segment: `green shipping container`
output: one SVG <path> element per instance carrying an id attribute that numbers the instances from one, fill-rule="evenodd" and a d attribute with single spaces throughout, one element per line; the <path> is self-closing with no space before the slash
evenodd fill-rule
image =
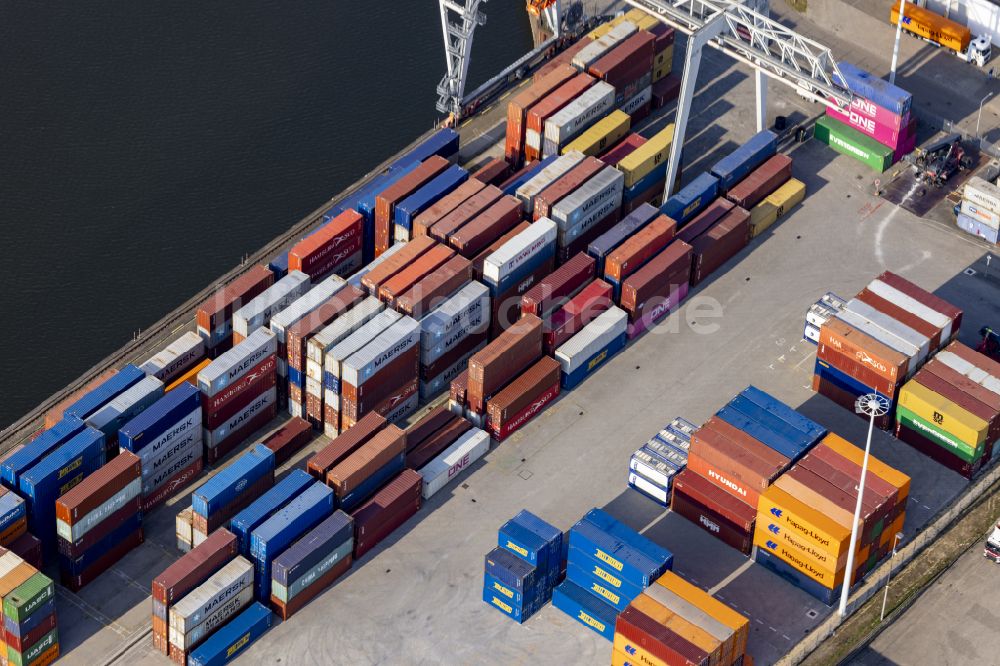
<path id="1" fill-rule="evenodd" d="M 984 446 L 972 446 L 943 431 L 939 428 L 916 415 L 904 407 L 898 405 L 896 409 L 896 417 L 899 422 L 954 454 L 966 462 L 973 463 L 981 457 L 984 451 Z"/>
<path id="2" fill-rule="evenodd" d="M 3 614 L 19 624 L 32 614 L 32 612 L 45 603 L 54 593 L 53 581 L 41 573 L 37 573 L 15 589 L 3 599 Z"/>
<path id="3" fill-rule="evenodd" d="M 891 167 L 893 157 L 893 150 L 856 130 L 836 119 L 829 116 L 824 116 L 816 122 L 814 133 L 815 138 L 839 152 L 854 158 L 880 173 Z"/>
<path id="4" fill-rule="evenodd" d="M 29 666 L 48 650 L 58 643 L 58 629 L 53 629 L 37 642 L 22 653 L 17 651 L 13 647 L 8 646 L 7 654 L 10 666 Z"/>

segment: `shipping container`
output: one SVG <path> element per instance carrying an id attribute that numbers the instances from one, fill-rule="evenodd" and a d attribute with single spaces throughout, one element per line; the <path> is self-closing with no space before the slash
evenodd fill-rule
<path id="1" fill-rule="evenodd" d="M 251 533 L 268 518 L 313 484 L 313 480 L 308 474 L 301 470 L 294 470 L 283 479 L 257 498 L 247 507 L 232 518 L 230 522 L 230 530 L 237 537 L 238 551 L 246 557 L 250 557 L 250 541 Z"/>
<path id="2" fill-rule="evenodd" d="M 484 430 L 474 429 L 464 435 L 437 456 L 422 467 L 419 473 L 423 479 L 422 496 L 426 500 L 441 490 L 457 475 L 481 457 L 490 449 L 490 437 Z"/>
<path id="3" fill-rule="evenodd" d="M 155 377 L 166 384 L 170 383 L 204 358 L 205 352 L 204 339 L 195 332 L 188 332 L 170 344 L 162 351 L 140 365 L 140 369 L 147 374 Z"/>
<path id="4" fill-rule="evenodd" d="M 314 284 L 331 274 L 346 275 L 360 267 L 363 262 L 363 219 L 361 214 L 354 210 L 346 210 L 306 238 L 293 246 L 289 251 L 289 272 L 300 271 L 309 276 Z"/>
<path id="5" fill-rule="evenodd" d="M 558 397 L 560 385 L 560 363 L 548 356 L 544 356 L 515 378 L 505 387 L 486 400 L 485 419 L 484 425 L 500 442 L 540 412 L 543 406 Z"/>
<path id="6" fill-rule="evenodd" d="M 410 469 L 405 469 L 352 514 L 355 522 L 355 559 L 360 558 L 418 511 L 421 505 L 421 493 L 422 477 L 416 472 Z"/>
<path id="7" fill-rule="evenodd" d="M 473 176 L 467 180 L 451 192 L 437 200 L 434 204 L 422 212 L 413 220 L 412 231 L 413 235 L 428 235 L 426 231 L 438 221 L 451 213 L 470 198 L 483 190 L 485 183 Z"/>
<path id="8" fill-rule="evenodd" d="M 508 104 L 507 108 L 505 154 L 506 162 L 516 169 L 522 164 L 524 148 L 527 111 L 545 97 L 571 78 L 577 75 L 578 71 L 568 64 L 554 66 L 551 73 L 543 75 L 541 71 L 537 72 L 531 85 L 512 99 Z"/>
<path id="9" fill-rule="evenodd" d="M 584 285 L 594 279 L 596 261 L 591 256 L 581 253 L 576 255 L 557 270 L 525 292 L 521 299 L 521 311 L 525 314 L 534 314 L 543 318 L 547 317 L 554 309 L 559 308 L 580 291 Z"/>
<path id="10" fill-rule="evenodd" d="M 542 321 L 535 315 L 526 315 L 492 342 L 483 350 L 472 357 L 469 362 L 469 396 L 470 406 L 474 412 L 482 413 L 485 406 L 485 400 L 509 381 L 519 372 L 541 356 Z"/>
<path id="11" fill-rule="evenodd" d="M 893 150 L 866 136 L 857 130 L 830 116 L 824 116 L 815 123 L 814 136 L 822 143 L 828 145 L 836 151 L 849 156 L 865 164 L 880 174 L 888 169 L 893 159 Z"/>
<path id="12" fill-rule="evenodd" d="M 610 253 L 635 234 L 644 228 L 660 214 L 656 207 L 646 204 L 641 204 L 632 212 L 610 230 L 591 242 L 586 252 L 596 259 L 596 275 L 604 275 L 605 259 Z"/>
<path id="13" fill-rule="evenodd" d="M 272 317 L 269 327 L 277 339 L 277 355 L 279 362 L 278 375 L 287 376 L 287 366 L 284 366 L 288 358 L 287 345 L 288 331 L 292 326 L 318 310 L 347 285 L 343 279 L 335 275 L 317 284 L 308 292 L 293 302 L 286 308 L 277 313 Z"/>
<path id="14" fill-rule="evenodd" d="M 691 241 L 693 252 L 693 266 L 691 276 L 691 285 L 699 284 L 747 245 L 749 241 L 749 212 L 740 207 L 735 207 L 707 231 Z"/>
<path id="15" fill-rule="evenodd" d="M 454 164 L 440 173 L 404 199 L 395 205 L 393 216 L 394 228 L 394 238 L 396 242 L 405 242 L 411 239 L 413 222 L 417 216 L 442 197 L 450 193 L 468 179 L 468 171 Z"/>
<path id="16" fill-rule="evenodd" d="M 606 82 L 619 91 L 626 88 L 644 75 L 650 73 L 653 67 L 654 47 L 654 37 L 648 32 L 639 30 L 607 52 L 600 58 L 588 66 L 587 71 Z"/>
<path id="17" fill-rule="evenodd" d="M 276 337 L 269 329 L 259 328 L 245 340 L 217 358 L 199 374 L 199 389 L 207 396 L 212 396 L 238 380 L 255 367 L 267 356 L 276 354 L 277 345 Z"/>
<path id="18" fill-rule="evenodd" d="M 627 110 L 616 110 L 597 122 L 575 139 L 566 144 L 561 150 L 562 154 L 573 151 L 577 151 L 589 156 L 596 156 L 622 139 L 630 130 L 632 117 Z"/>
<path id="19" fill-rule="evenodd" d="M 234 344 L 240 343 L 257 330 L 268 327 L 272 316 L 287 307 L 294 301 L 306 293 L 312 285 L 309 275 L 299 271 L 291 272 L 238 310 L 233 315 L 233 338 Z"/>
<path id="20" fill-rule="evenodd" d="M 275 617 L 273 612 L 259 602 L 255 602 L 237 615 L 203 643 L 191 652 L 187 662 L 193 666 L 219 666 L 229 662 L 244 651 L 273 626 Z"/>
<path id="21" fill-rule="evenodd" d="M 553 157 L 552 161 L 539 170 L 536 174 L 517 188 L 515 194 L 522 203 L 525 215 L 530 216 L 534 209 L 534 200 L 542 191 L 568 172 L 586 157 L 580 152 L 570 152 L 558 157 Z"/>
<path id="22" fill-rule="evenodd" d="M 382 255 L 393 243 L 393 227 L 394 213 L 396 205 L 449 168 L 450 164 L 448 160 L 436 155 L 427 158 L 415 169 L 377 195 L 375 203 L 375 256 Z"/>
<path id="23" fill-rule="evenodd" d="M 337 510 L 325 519 L 275 559 L 272 569 L 272 593 L 286 603 L 311 582 L 310 578 L 315 579 L 324 573 L 346 554 L 350 554 L 354 535 L 353 519 L 343 511 Z M 340 552 L 343 545 L 349 546 L 345 554 Z"/>
<path id="24" fill-rule="evenodd" d="M 564 581 L 552 591 L 552 604 L 574 619 L 597 633 L 609 641 L 612 641 L 618 615 L 614 607 L 595 597 L 571 581 Z"/>
<path id="25" fill-rule="evenodd" d="M 583 49 L 576 54 L 572 61 L 573 65 L 580 70 L 586 70 L 594 63 L 617 45 L 636 33 L 638 29 L 635 23 L 627 20 L 623 20 L 612 26 L 604 33 L 585 45 Z M 579 40 L 585 42 L 587 40 Z"/>
<path id="26" fill-rule="evenodd" d="M 603 81 L 598 81 L 592 85 L 555 113 L 548 117 L 544 123 L 544 129 L 539 138 L 541 142 L 541 154 L 545 156 L 561 154 L 563 147 L 613 110 L 615 102 L 615 90 L 613 86 Z M 530 148 L 530 133 L 528 143 Z"/>
<path id="27" fill-rule="evenodd" d="M 280 466 L 308 444 L 312 440 L 313 436 L 311 425 L 302 418 L 293 418 L 260 441 L 261 445 L 266 447 L 274 453 L 276 466 Z"/>
<path id="28" fill-rule="evenodd" d="M 587 157 L 575 166 L 535 197 L 534 202 L 533 220 L 550 216 L 553 206 L 569 195 L 604 168 L 604 164 L 598 159 L 591 157 Z"/>
<path id="29" fill-rule="evenodd" d="M 471 197 L 431 226 L 427 228 L 427 234 L 441 242 L 445 242 L 465 225 L 490 209 L 497 209 L 491 214 L 496 215 L 496 211 L 504 210 L 503 206 L 498 207 L 494 206 L 504 195 L 498 187 L 488 186 Z"/>
<path id="30" fill-rule="evenodd" d="M 647 139 L 638 134 L 633 133 L 628 136 L 605 152 L 599 155 L 599 159 L 609 166 L 616 166 L 625 158 L 647 142 Z"/>
<path id="31" fill-rule="evenodd" d="M 627 313 L 616 307 L 612 307 L 596 317 L 565 343 L 556 349 L 555 358 L 561 364 L 563 388 L 569 389 L 574 387 L 594 369 L 623 347 L 628 321 Z"/>
<path id="32" fill-rule="evenodd" d="M 206 345 L 210 350 L 226 344 L 232 332 L 232 314 L 251 301 L 274 283 L 274 274 L 264 266 L 256 265 L 223 288 L 217 291 L 197 308 L 196 319 L 199 334 L 206 339 Z"/>
<path id="33" fill-rule="evenodd" d="M 769 158 L 734 185 L 730 186 L 727 191 L 726 197 L 737 205 L 749 210 L 755 206 L 791 178 L 791 169 L 792 161 L 790 157 L 779 154 Z"/>
<path id="34" fill-rule="evenodd" d="M 525 134 L 525 159 L 530 160 L 542 159 L 543 155 L 545 125 L 549 118 L 553 117 L 566 107 L 570 105 L 599 81 L 586 73 L 579 73 L 573 78 L 569 80 L 530 109 L 527 115 L 527 122 Z M 545 157 L 559 154 L 556 150 Z"/>
<path id="35" fill-rule="evenodd" d="M 380 299 L 390 304 L 394 304 L 397 297 L 401 296 L 422 279 L 435 271 L 441 266 L 455 256 L 455 251 L 444 245 L 439 245 L 432 248 L 408 266 L 380 286 L 377 294 Z"/>
<path id="36" fill-rule="evenodd" d="M 662 213 L 677 221 L 679 227 L 682 227 L 714 200 L 718 192 L 719 181 L 715 176 L 705 173 L 700 175 L 665 202 L 661 208 Z"/>
<path id="37" fill-rule="evenodd" d="M 646 176 L 659 165 L 667 161 L 674 134 L 674 125 L 671 123 L 654 135 L 641 146 L 622 159 L 616 166 L 625 175 L 624 186 L 631 187 Z"/>
<path id="38" fill-rule="evenodd" d="M 487 185 L 492 185 L 497 186 L 507 178 L 511 172 L 511 167 L 509 163 L 502 158 L 498 157 L 487 160 L 482 164 L 472 174 L 471 178 L 479 181 Z"/>
<path id="39" fill-rule="evenodd" d="M 547 218 L 542 218 L 532 224 L 524 231 L 513 238 L 487 257 L 483 265 L 483 280 L 491 287 L 491 291 L 496 294 L 503 293 L 554 255 L 557 230 L 556 223 Z"/>
<path id="40" fill-rule="evenodd" d="M 512 175 L 505 181 L 498 186 L 502 190 L 505 195 L 514 195 L 519 188 L 533 178 L 545 168 L 557 160 L 556 156 L 540 160 L 531 160 L 520 170 Z"/>
<path id="41" fill-rule="evenodd" d="M 56 425 L 42 432 L 39 436 L 5 459 L 0 467 L 0 472 L 5 486 L 15 490 L 19 488 L 20 475 L 81 432 L 86 426 L 83 421 L 74 416 L 64 416 Z"/>
<path id="42" fill-rule="evenodd" d="M 396 299 L 395 306 L 405 314 L 419 320 L 455 294 L 470 282 L 471 261 L 461 256 L 454 256 L 430 274 L 415 284 L 406 292 Z"/>
<path id="43" fill-rule="evenodd" d="M 465 257 L 472 259 L 499 237 L 509 232 L 522 221 L 523 212 L 521 201 L 510 195 L 504 196 L 448 236 L 447 242 Z"/>
<path id="44" fill-rule="evenodd" d="M 752 137 L 745 143 L 712 166 L 710 173 L 719 179 L 719 188 L 720 194 L 724 194 L 737 183 L 742 180 L 754 170 L 776 154 L 777 146 L 777 135 L 769 130 L 763 130 Z"/>

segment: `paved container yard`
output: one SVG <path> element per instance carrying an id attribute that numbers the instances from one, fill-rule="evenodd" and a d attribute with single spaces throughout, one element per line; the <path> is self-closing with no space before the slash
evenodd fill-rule
<path id="1" fill-rule="evenodd" d="M 757 664 L 772 664 L 831 610 L 685 521 L 626 488 L 628 455 L 676 415 L 700 423 L 746 385 L 754 383 L 855 443 L 863 443 L 866 424 L 809 389 L 816 349 L 801 339 L 805 310 L 828 289 L 848 298 L 884 269 L 895 271 L 966 309 L 962 340 L 971 344 L 981 323 L 1000 321 L 1000 277 L 984 273 L 985 246 L 940 223 L 924 221 L 874 196 L 871 171 L 815 142 L 791 146 L 794 176 L 807 183 L 807 200 L 691 294 L 682 308 L 486 456 L 290 621 L 274 628 L 236 661 L 241 664 L 433 664 L 610 663 L 611 645 L 550 605 L 520 626 L 481 601 L 483 557 L 496 543 L 496 529 L 523 507 L 565 530 L 591 507 L 602 507 L 675 553 L 675 571 L 753 619 L 749 650 Z M 149 629 L 151 579 L 179 555 L 174 547 L 174 514 L 191 503 L 187 493 L 145 519 L 146 542 L 77 595 L 59 587 L 60 640 L 69 663 L 166 664 L 166 658 L 152 651 Z M 753 77 L 714 51 L 707 51 L 688 134 L 686 181 L 753 134 Z M 874 454 L 913 477 L 905 531 L 912 534 L 965 487 L 964 480 L 883 433 L 876 433 Z M 769 113 L 802 120 L 820 110 L 772 84 Z M 503 104 L 463 129 L 463 141 L 496 132 Z M 281 470 L 298 466 L 328 439 L 319 439 Z M 482 150 L 462 151 L 476 163 Z M 650 121 L 653 132 L 665 121 Z"/>

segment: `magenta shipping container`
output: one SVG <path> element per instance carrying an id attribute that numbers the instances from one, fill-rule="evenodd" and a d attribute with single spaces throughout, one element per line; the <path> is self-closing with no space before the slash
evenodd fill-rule
<path id="1" fill-rule="evenodd" d="M 849 109 L 860 117 L 869 119 L 882 126 L 894 130 L 899 131 L 908 124 L 910 117 L 909 112 L 901 116 L 862 97 L 855 96 Z"/>
<path id="2" fill-rule="evenodd" d="M 895 128 L 890 125 L 883 124 L 854 110 L 853 106 L 844 112 L 833 106 L 827 106 L 827 114 L 872 138 L 882 144 L 895 150 L 899 146 L 902 133 L 899 128 Z"/>

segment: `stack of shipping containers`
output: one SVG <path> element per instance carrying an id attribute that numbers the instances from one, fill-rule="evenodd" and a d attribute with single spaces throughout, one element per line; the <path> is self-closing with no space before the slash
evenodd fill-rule
<path id="1" fill-rule="evenodd" d="M 218 528 L 227 526 L 231 518 L 274 485 L 275 457 L 273 452 L 261 444 L 257 444 L 203 484 L 192 493 L 193 546 L 197 546 Z"/>
<path id="2" fill-rule="evenodd" d="M 628 478 L 629 486 L 665 507 L 670 507 L 673 478 L 687 467 L 691 436 L 675 427 L 680 424 L 680 419 L 675 419 L 630 456 Z"/>
<path id="3" fill-rule="evenodd" d="M 2 599 L 4 631 L 0 645 L 4 662 L 10 664 L 50 664 L 59 657 L 60 648 L 55 599 L 55 586 L 51 580 L 13 552 L 0 548 L 0 571 L 6 572 L 0 577 L 0 595 Z"/>
<path id="4" fill-rule="evenodd" d="M 982 238 L 991 243 L 996 244 L 1000 241 L 1000 187 L 977 176 L 973 176 L 965 184 L 963 190 L 963 196 L 957 216 L 957 226 L 967 233 Z"/>
<path id="5" fill-rule="evenodd" d="M 502 525 L 498 532 L 498 546 L 487 554 L 485 561 L 483 600 L 519 623 L 523 623 L 551 599 L 553 590 L 563 574 L 564 545 L 562 532 L 526 510 L 522 510 L 513 518 Z"/>

